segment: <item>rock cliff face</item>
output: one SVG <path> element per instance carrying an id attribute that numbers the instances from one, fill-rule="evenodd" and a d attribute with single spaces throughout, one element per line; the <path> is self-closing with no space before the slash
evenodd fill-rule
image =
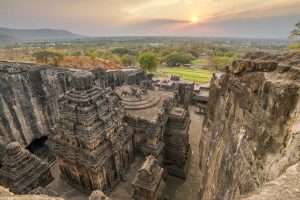
<path id="1" fill-rule="evenodd" d="M 12 141 L 16 141 L 25 146 L 29 144 L 35 139 L 48 135 L 50 127 L 54 125 L 58 117 L 58 112 L 57 99 L 66 91 L 73 87 L 73 83 L 71 77 L 75 70 L 70 69 L 54 68 L 47 66 L 37 66 L 33 64 L 15 63 L 0 62 L 0 149 L 0 161 L 3 153 L 3 146 Z M 146 74 L 141 71 L 137 70 L 110 71 L 108 72 L 100 68 L 90 70 L 96 77 L 97 85 L 101 87 L 114 87 L 124 83 L 131 84 L 137 84 L 142 80 L 146 78 Z"/>
<path id="2" fill-rule="evenodd" d="M 300 54 L 288 54 L 274 55 L 263 53 L 249 53 L 244 59 L 238 60 L 225 70 L 228 72 L 219 79 L 212 79 L 211 84 L 210 98 L 207 115 L 204 121 L 202 134 L 199 145 L 200 149 L 200 160 L 201 180 L 199 193 L 200 199 L 236 199 L 240 195 L 253 191 L 260 187 L 264 182 L 270 182 L 286 171 L 288 167 L 300 161 L 300 101 L 299 97 L 300 77 Z"/>
<path id="3" fill-rule="evenodd" d="M 239 199 L 246 200 L 293 200 L 300 199 L 300 179 L 299 181 L 300 173 L 300 163 L 297 164 L 292 166 L 287 169 L 285 173 L 273 181 L 263 184 L 263 186 L 257 190 L 246 195 L 243 195 L 239 197 Z"/>

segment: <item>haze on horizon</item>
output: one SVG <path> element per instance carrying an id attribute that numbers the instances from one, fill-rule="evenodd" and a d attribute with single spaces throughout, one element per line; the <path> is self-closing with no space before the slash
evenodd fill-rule
<path id="1" fill-rule="evenodd" d="M 91 36 L 200 36 L 223 37 L 278 38 L 286 38 L 296 22 L 300 20 L 300 0 L 228 0 L 41 0 L 28 0 L 24 1 L 16 0 L 0 0 L 0 27 L 32 29 L 43 28 L 64 29 L 79 34 Z"/>

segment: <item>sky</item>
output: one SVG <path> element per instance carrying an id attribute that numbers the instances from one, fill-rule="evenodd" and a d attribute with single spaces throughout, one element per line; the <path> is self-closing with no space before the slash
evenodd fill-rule
<path id="1" fill-rule="evenodd" d="M 300 21 L 300 0 L 0 0 L 0 27 L 33 29 L 38 28 L 48 28 L 69 30 L 74 33 L 91 36 L 193 36 L 226 37 L 265 38 L 287 38 L 289 33 L 293 28 L 295 23 Z"/>

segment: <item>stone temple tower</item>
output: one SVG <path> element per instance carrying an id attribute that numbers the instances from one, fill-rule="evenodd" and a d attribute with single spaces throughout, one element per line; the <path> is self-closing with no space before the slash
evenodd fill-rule
<path id="1" fill-rule="evenodd" d="M 127 125 L 123 121 L 123 108 L 118 100 L 114 99 L 107 94 L 106 91 L 95 87 L 94 77 L 92 73 L 88 71 L 77 71 L 74 75 L 75 88 L 67 93 L 59 99 L 59 122 L 54 126 L 47 142 L 50 149 L 57 159 L 61 172 L 61 177 L 74 187 L 88 194 L 95 190 L 101 190 L 107 193 L 113 189 L 114 187 L 124 175 L 130 164 L 133 159 L 132 134 L 128 130 Z"/>
<path id="2" fill-rule="evenodd" d="M 39 186 L 45 187 L 54 179 L 51 174 L 50 169 L 46 162 L 43 161 L 36 156 L 32 154 L 27 150 L 22 147 L 18 142 L 10 142 L 6 147 L 6 154 L 3 161 L 3 165 L 0 170 L 0 184 L 4 186 L 9 188 L 13 192 L 19 194 L 26 194 Z"/>

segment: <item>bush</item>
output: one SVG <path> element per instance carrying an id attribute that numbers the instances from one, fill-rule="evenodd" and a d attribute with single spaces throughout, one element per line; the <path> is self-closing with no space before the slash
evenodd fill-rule
<path id="1" fill-rule="evenodd" d="M 140 65 L 141 69 L 145 70 L 149 72 L 155 72 L 159 64 L 159 58 L 157 54 L 150 52 L 145 52 L 140 55 L 138 60 Z"/>
<path id="2" fill-rule="evenodd" d="M 182 53 L 174 52 L 173 53 L 167 56 L 166 56 L 165 60 L 167 65 L 170 66 L 176 66 L 184 64 L 188 64 L 192 62 L 191 61 L 195 58 L 191 55 L 193 54 L 186 53 Z"/>
<path id="3" fill-rule="evenodd" d="M 122 65 L 127 67 L 135 65 L 136 61 L 136 57 L 134 56 L 133 56 L 127 54 L 121 57 L 121 61 Z"/>

